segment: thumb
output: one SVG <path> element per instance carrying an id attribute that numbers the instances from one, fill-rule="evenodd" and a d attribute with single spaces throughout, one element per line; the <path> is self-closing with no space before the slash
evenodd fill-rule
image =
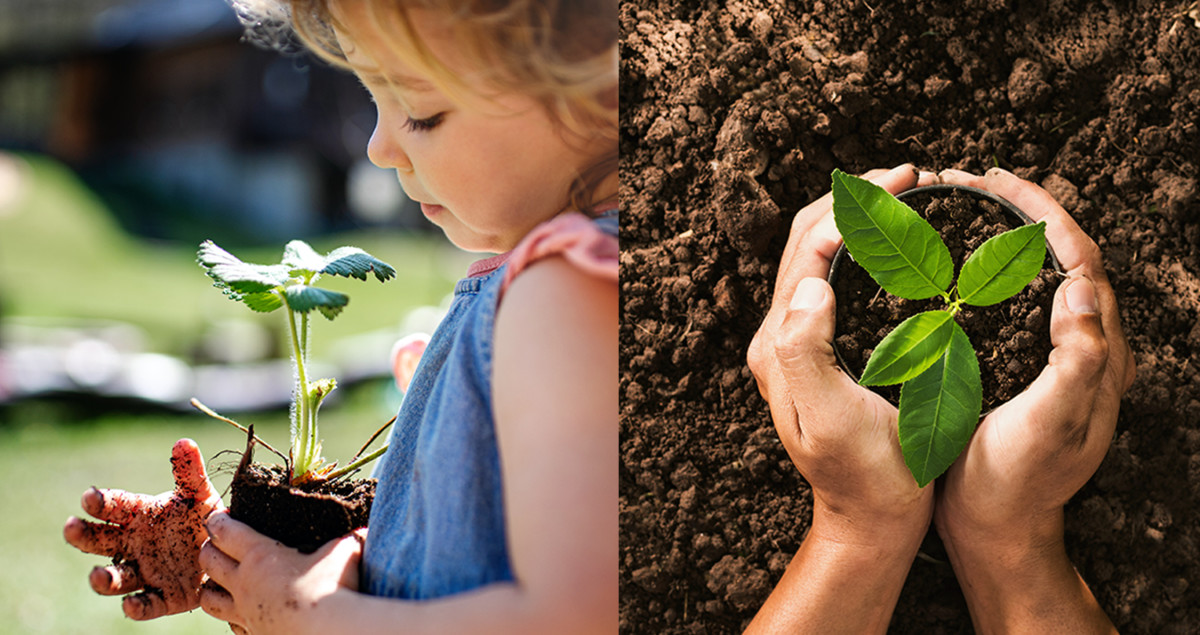
<path id="1" fill-rule="evenodd" d="M 177 492 L 184 497 L 203 501 L 218 495 L 207 476 L 202 456 L 197 444 L 192 439 L 182 439 L 177 441 L 172 450 L 171 463 Z"/>
<path id="2" fill-rule="evenodd" d="M 1071 430 L 1087 422 L 1107 364 L 1108 346 L 1103 329 L 1096 289 L 1091 280 L 1081 275 L 1066 280 L 1057 290 L 1051 316 L 1050 335 L 1053 348 L 1046 368 L 1030 387 L 1030 394 L 1053 419 Z"/>
<path id="3" fill-rule="evenodd" d="M 838 367 L 832 343 L 834 331 L 834 295 L 832 289 L 824 279 L 816 277 L 805 277 L 798 283 L 781 326 L 780 334 L 776 341 L 776 354 L 785 379 L 797 405 L 810 400 L 799 398 L 800 394 L 826 395 L 832 384 L 842 374 Z"/>

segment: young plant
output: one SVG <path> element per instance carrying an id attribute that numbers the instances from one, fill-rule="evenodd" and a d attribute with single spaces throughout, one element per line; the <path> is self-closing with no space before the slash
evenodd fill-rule
<path id="1" fill-rule="evenodd" d="M 905 462 L 921 487 L 943 473 L 964 449 L 982 413 L 982 389 L 977 356 L 963 328 L 954 320 L 964 305 L 991 306 L 1018 293 L 1041 271 L 1046 253 L 1045 222 L 1020 227 L 990 238 L 965 259 L 956 282 L 950 252 L 933 227 L 915 212 L 881 187 L 835 169 L 832 180 L 833 208 L 836 225 L 850 254 L 886 292 L 905 299 L 920 300 L 941 296 L 946 308 L 922 312 L 905 320 L 882 339 L 869 359 L 858 383 L 869 386 L 902 384 L 899 408 L 899 438 Z"/>
<path id="2" fill-rule="evenodd" d="M 293 240 L 286 245 L 281 262 L 273 265 L 247 264 L 210 241 L 203 242 L 198 252 L 198 262 L 225 295 L 257 312 L 270 312 L 280 308 L 286 308 L 296 382 L 291 411 L 291 446 L 287 461 L 292 483 L 335 478 L 349 473 L 386 452 L 385 446 L 336 470 L 336 463 L 325 467 L 320 455 L 321 443 L 318 433 L 317 414 L 321 403 L 337 387 L 334 379 L 309 379 L 307 370 L 309 345 L 310 315 L 314 309 L 332 321 L 350 301 L 346 294 L 314 286 L 322 274 L 366 279 L 369 273 L 383 283 L 395 275 L 394 268 L 356 247 L 344 246 L 322 256 L 302 240 Z"/>

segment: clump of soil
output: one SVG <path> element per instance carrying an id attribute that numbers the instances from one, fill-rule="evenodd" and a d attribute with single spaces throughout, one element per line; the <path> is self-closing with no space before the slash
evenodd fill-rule
<path id="1" fill-rule="evenodd" d="M 331 540 L 339 538 L 358 528 L 367 526 L 376 483 L 375 479 L 313 481 L 296 486 L 289 485 L 283 466 L 269 466 L 259 463 L 245 463 L 236 473 L 231 485 L 230 515 L 260 532 L 304 553 L 312 553 Z"/>
<path id="2" fill-rule="evenodd" d="M 1022 291 L 1008 300 L 988 307 L 963 307 L 956 320 L 963 327 L 979 357 L 983 395 L 983 413 L 1015 397 L 1035 379 L 1045 365 L 1052 347 L 1048 335 L 1049 318 L 1057 285 L 1060 279 L 1047 255 L 1045 270 Z M 833 281 L 837 308 L 835 347 L 842 361 L 855 378 L 860 376 L 875 346 L 904 319 L 923 311 L 945 309 L 945 302 L 939 298 L 917 301 L 906 300 L 883 292 L 871 276 L 846 253 L 839 260 Z M 966 258 L 988 239 L 1020 225 L 1022 220 L 1014 218 L 993 202 L 961 193 L 943 196 L 918 193 L 904 198 L 904 202 L 933 225 L 948 247 L 957 272 Z M 899 400 L 899 386 L 882 386 L 872 388 L 896 404 Z"/>
<path id="3" fill-rule="evenodd" d="M 1066 508 L 1066 544 L 1071 559 L 1122 633 L 1200 633 L 1200 304 L 1200 30 L 1187 15 L 1186 2 L 1120 2 L 1116 0 L 830 2 L 826 0 L 663 0 L 655 3 L 621 3 L 621 351 L 620 628 L 623 633 L 683 634 L 740 632 L 782 575 L 811 522 L 811 493 L 783 450 L 745 360 L 746 350 L 768 307 L 791 220 L 800 209 L 828 191 L 834 167 L 853 173 L 910 162 L 925 170 L 956 168 L 980 174 L 996 164 L 1045 187 L 1100 247 L 1138 366 L 1138 378 L 1123 400 L 1115 438 L 1104 464 Z M 891 633 L 970 633 L 972 624 L 952 569 L 942 561 L 916 560 L 891 622 Z"/>

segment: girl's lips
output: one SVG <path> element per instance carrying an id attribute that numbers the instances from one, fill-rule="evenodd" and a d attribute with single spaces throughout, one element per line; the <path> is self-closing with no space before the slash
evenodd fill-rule
<path id="1" fill-rule="evenodd" d="M 422 212 L 427 218 L 431 218 L 435 215 L 442 211 L 444 207 L 440 205 L 425 203 L 421 203 L 420 205 Z"/>

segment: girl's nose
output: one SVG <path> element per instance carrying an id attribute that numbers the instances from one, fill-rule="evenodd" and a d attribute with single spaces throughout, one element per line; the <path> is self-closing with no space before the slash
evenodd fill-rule
<path id="1" fill-rule="evenodd" d="M 369 141 L 367 151 L 368 157 L 372 163 L 381 168 L 398 170 L 402 172 L 413 172 L 413 167 L 411 162 L 401 145 L 398 136 L 401 126 L 392 122 L 391 118 L 385 116 L 384 111 L 379 111 L 376 126 Z"/>

